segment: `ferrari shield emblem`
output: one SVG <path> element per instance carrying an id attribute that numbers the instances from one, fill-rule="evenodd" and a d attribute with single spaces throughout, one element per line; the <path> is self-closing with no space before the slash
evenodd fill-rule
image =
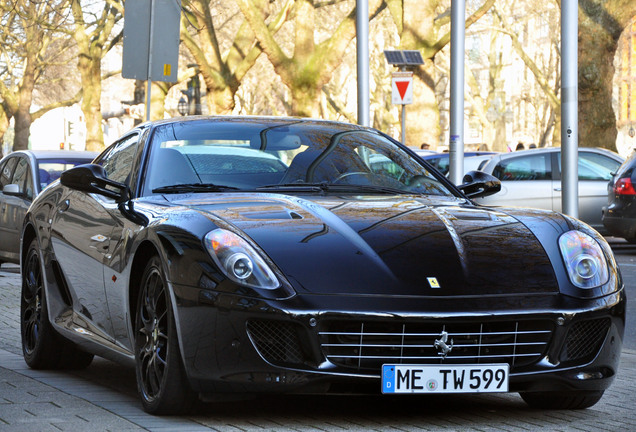
<path id="1" fill-rule="evenodd" d="M 427 279 L 429 284 L 431 288 L 441 288 L 441 287 L 438 281 L 435 277 L 428 277 Z"/>

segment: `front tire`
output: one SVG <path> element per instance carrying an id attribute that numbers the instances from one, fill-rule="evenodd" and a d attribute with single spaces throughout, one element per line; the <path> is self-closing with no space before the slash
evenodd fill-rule
<path id="1" fill-rule="evenodd" d="M 190 389 L 181 359 L 174 317 L 167 285 L 159 258 L 154 256 L 148 263 L 143 274 L 137 305 L 135 324 L 135 341 L 136 373 L 138 388 L 144 409 L 151 414 L 165 415 L 184 414 L 192 409 L 197 399 L 196 394 Z"/>
<path id="2" fill-rule="evenodd" d="M 44 285 L 39 247 L 36 238 L 30 244 L 27 252 L 22 277 L 20 317 L 23 356 L 28 366 L 34 369 L 82 369 L 86 367 L 92 362 L 93 356 L 76 348 L 74 344 L 60 336 L 53 328 L 48 318 L 48 312 Z"/>
<path id="3" fill-rule="evenodd" d="M 574 391 L 552 392 L 535 392 L 519 393 L 523 400 L 530 406 L 534 408 L 545 409 L 583 409 L 588 408 L 594 405 L 602 398 L 604 391 Z"/>

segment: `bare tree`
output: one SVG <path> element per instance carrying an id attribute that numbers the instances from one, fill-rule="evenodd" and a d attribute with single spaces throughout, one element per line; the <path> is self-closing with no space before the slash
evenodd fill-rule
<path id="1" fill-rule="evenodd" d="M 343 54 L 355 36 L 355 6 L 335 25 L 332 34 L 316 44 L 316 34 L 318 26 L 316 11 L 321 5 L 309 0 L 297 0 L 290 11 L 294 20 L 294 34 L 293 51 L 290 56 L 276 39 L 273 32 L 267 25 L 265 16 L 255 0 L 236 0 L 243 14 L 250 25 L 262 49 L 266 54 L 274 69 L 283 82 L 290 90 L 292 99 L 291 104 L 292 114 L 301 116 L 318 117 L 320 110 L 320 100 L 323 87 L 332 77 L 335 70 L 344 60 Z M 371 0 L 369 4 L 370 16 L 374 16 L 384 8 L 382 0 Z"/>
<path id="2" fill-rule="evenodd" d="M 118 22 L 123 18 L 123 2 L 119 0 L 106 0 L 101 8 L 93 4 L 85 4 L 80 0 L 69 0 L 73 21 L 70 25 L 69 33 L 77 43 L 78 59 L 78 68 L 81 78 L 83 93 L 81 105 L 86 121 L 86 150 L 98 151 L 104 148 L 104 139 L 102 125 L 101 102 L 101 63 L 104 56 L 123 38 L 122 30 L 117 27 Z"/>
<path id="3" fill-rule="evenodd" d="M 206 87 L 207 103 L 211 112 L 221 114 L 230 113 L 235 105 L 235 95 L 245 75 L 255 63 L 262 51 L 248 22 L 244 19 L 240 19 L 240 11 L 216 0 L 185 0 L 182 17 L 181 34 L 183 42 L 195 60 Z M 268 19 L 267 30 L 272 34 L 276 34 L 288 17 L 293 0 L 285 0 L 279 10 L 270 17 L 270 10 L 273 6 L 269 0 L 254 0 L 254 6 L 263 12 L 263 18 Z"/>
<path id="4" fill-rule="evenodd" d="M 36 85 L 43 83 L 46 69 L 68 62 L 69 44 L 64 40 L 62 31 L 65 23 L 64 9 L 68 0 L 50 0 L 39 2 L 24 0 L 12 0 L 3 2 L 0 6 L 0 59 L 0 95 L 2 99 L 0 114 L 0 137 L 4 136 L 11 117 L 15 120 L 14 150 L 27 149 L 31 123 L 49 110 L 62 106 L 69 106 L 78 101 L 82 93 L 78 93 L 63 101 L 52 101 L 35 112 L 31 112 Z"/>
<path id="5" fill-rule="evenodd" d="M 450 42 L 450 30 L 448 25 L 450 21 L 450 2 L 442 0 L 386 0 L 398 30 L 400 37 L 400 49 L 418 49 L 422 54 L 425 64 L 414 70 L 414 103 L 408 107 L 408 117 L 417 118 L 417 122 L 409 122 L 406 139 L 408 145 L 417 146 L 422 142 L 437 143 L 440 136 L 440 122 L 439 107 L 435 92 L 438 73 L 436 69 L 435 58 Z M 483 0 L 475 9 L 466 20 L 466 28 L 470 27 L 488 12 L 496 0 Z"/>

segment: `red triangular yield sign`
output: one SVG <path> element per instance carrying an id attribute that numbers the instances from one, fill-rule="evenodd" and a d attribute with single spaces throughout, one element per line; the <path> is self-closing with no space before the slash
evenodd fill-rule
<path id="1" fill-rule="evenodd" d="M 396 86 L 400 95 L 401 99 L 404 99 L 404 97 L 410 83 L 410 81 L 395 81 Z"/>

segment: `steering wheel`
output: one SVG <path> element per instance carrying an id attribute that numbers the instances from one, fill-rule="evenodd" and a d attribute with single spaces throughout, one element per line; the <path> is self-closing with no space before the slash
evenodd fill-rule
<path id="1" fill-rule="evenodd" d="M 348 172 L 340 175 L 332 182 L 335 184 L 342 182 L 346 179 L 350 179 L 351 177 L 358 176 L 364 178 L 365 182 L 365 183 L 362 184 L 369 184 L 369 179 L 370 173 L 366 172 Z"/>
<path id="2" fill-rule="evenodd" d="M 424 175 L 415 175 L 406 182 L 407 186 L 414 188 L 421 187 L 425 189 L 434 188 L 438 187 L 437 183 L 432 179 Z"/>

